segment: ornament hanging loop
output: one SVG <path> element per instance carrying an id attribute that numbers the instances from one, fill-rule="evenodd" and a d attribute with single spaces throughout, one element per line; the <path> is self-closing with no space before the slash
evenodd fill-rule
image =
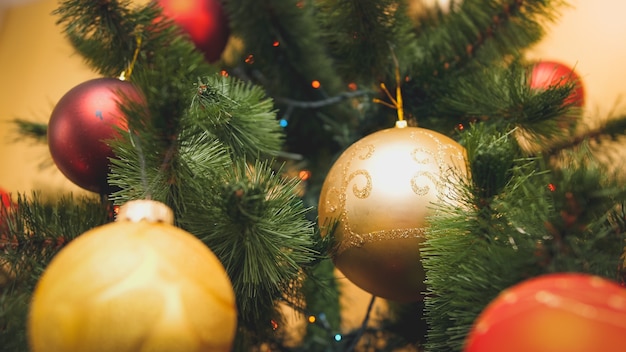
<path id="1" fill-rule="evenodd" d="M 396 127 L 401 128 L 407 127 L 407 122 L 404 118 L 404 111 L 402 95 L 401 88 L 401 79 L 399 66 L 399 62 L 390 44 L 390 46 L 392 59 L 393 59 L 395 70 L 395 74 L 396 90 L 395 99 L 389 91 L 384 83 L 379 84 L 382 90 L 383 90 L 391 102 L 391 103 L 383 101 L 374 97 L 373 101 L 374 103 L 378 103 L 383 105 L 397 110 L 397 116 Z"/>
<path id="2" fill-rule="evenodd" d="M 123 71 L 118 78 L 123 81 L 130 78 L 138 57 L 142 44 L 142 40 L 141 33 L 143 29 L 143 25 L 139 25 L 134 28 L 136 47 L 133 54 L 133 57 L 127 68 Z"/>
<path id="3" fill-rule="evenodd" d="M 171 208 L 169 208 L 166 204 L 156 201 L 148 199 L 139 199 L 137 200 L 133 200 L 126 203 L 121 206 L 117 215 L 116 221 L 124 221 L 137 222 L 144 221 L 154 223 L 164 223 L 170 225 L 174 225 L 174 214 Z"/>

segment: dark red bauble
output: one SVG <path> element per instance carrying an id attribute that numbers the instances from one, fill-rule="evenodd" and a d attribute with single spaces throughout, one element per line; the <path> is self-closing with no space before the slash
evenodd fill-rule
<path id="1" fill-rule="evenodd" d="M 547 89 L 551 87 L 558 87 L 567 84 L 573 84 L 574 88 L 570 95 L 564 100 L 564 104 L 572 104 L 577 107 L 583 107 L 585 102 L 585 90 L 581 78 L 573 69 L 566 65 L 555 61 L 539 61 L 532 66 L 532 72 L 530 82 L 530 87 L 534 89 Z"/>
<path id="2" fill-rule="evenodd" d="M 48 127 L 48 145 L 53 160 L 59 169 L 70 181 L 87 190 L 102 194 L 108 193 L 110 189 L 107 181 L 110 163 L 109 158 L 114 157 L 114 153 L 106 141 L 118 137 L 118 132 L 115 126 L 123 129 L 127 129 L 127 121 L 120 109 L 120 104 L 127 100 L 139 103 L 145 103 L 143 96 L 131 83 L 114 78 L 96 78 L 80 84 L 68 91 L 59 101 L 52 112 Z"/>
<path id="3" fill-rule="evenodd" d="M 227 17 L 220 0 L 157 0 L 157 2 L 162 9 L 164 15 L 172 20 L 187 33 L 192 41 L 203 54 L 208 62 L 215 62 L 220 58 L 227 44 L 230 33 L 229 23 Z"/>
<path id="4" fill-rule="evenodd" d="M 505 290 L 485 308 L 476 320 L 464 347 L 464 352 L 587 352 L 593 351 L 612 352 L 625 352 L 626 334 L 626 289 L 615 282 L 593 275 L 578 273 L 555 273 L 540 276 L 524 281 Z"/>

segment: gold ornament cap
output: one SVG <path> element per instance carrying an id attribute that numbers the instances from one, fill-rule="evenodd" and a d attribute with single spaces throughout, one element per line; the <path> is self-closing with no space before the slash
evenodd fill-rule
<path id="1" fill-rule="evenodd" d="M 136 222 L 145 221 L 153 223 L 163 223 L 173 225 L 174 223 L 174 214 L 171 208 L 165 204 L 158 201 L 141 199 L 143 200 L 133 200 L 124 204 L 120 207 L 115 221 L 118 222 L 125 221 Z"/>

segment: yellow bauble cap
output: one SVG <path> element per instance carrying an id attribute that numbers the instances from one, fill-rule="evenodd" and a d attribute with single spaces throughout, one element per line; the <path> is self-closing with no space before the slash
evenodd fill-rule
<path id="1" fill-rule="evenodd" d="M 133 201 L 121 206 L 118 221 L 92 229 L 72 241 L 54 257 L 40 279 L 33 295 L 28 323 L 29 343 L 33 351 L 113 351 L 117 352 L 162 351 L 231 351 L 236 329 L 236 305 L 232 285 L 222 264 L 204 243 L 191 234 L 172 225 L 173 217 L 170 209 L 162 203 L 150 201 Z"/>

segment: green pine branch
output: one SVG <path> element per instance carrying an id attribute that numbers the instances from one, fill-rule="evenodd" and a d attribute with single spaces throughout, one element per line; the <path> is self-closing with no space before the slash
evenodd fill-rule
<path id="1" fill-rule="evenodd" d="M 11 272 L 17 283 L 26 285 L 29 289 L 33 288 L 38 276 L 56 253 L 65 245 L 73 239 L 90 229 L 110 221 L 112 217 L 112 209 L 96 197 L 75 197 L 71 195 L 65 195 L 57 199 L 45 199 L 38 191 L 28 196 L 22 194 L 18 195 L 16 204 L 2 211 L 2 235 L 0 239 L 0 250 L 2 250 L 2 260 L 8 264 Z"/>
<path id="2" fill-rule="evenodd" d="M 322 38 L 337 67 L 337 71 L 345 82 L 355 82 L 366 87 L 372 87 L 386 81 L 393 82 L 395 66 L 393 55 L 398 58 L 400 69 L 403 73 L 414 59 L 418 51 L 413 31 L 413 24 L 408 16 L 405 3 L 391 0 L 379 1 L 345 1 L 327 0 L 315 2 L 318 9 L 315 17 L 320 23 Z"/>
<path id="3" fill-rule="evenodd" d="M 318 13 L 315 1 L 290 2 L 271 0 L 237 0 L 225 2 L 233 36 L 241 40 L 240 57 L 234 63 L 230 73 L 242 79 L 263 86 L 268 95 L 272 96 L 277 104 L 278 116 L 286 125 L 285 147 L 288 152 L 299 155 L 315 170 L 324 170 L 333 156 L 345 146 L 345 139 L 352 141 L 360 134 L 352 132 L 358 124 L 359 113 L 352 107 L 353 99 L 337 99 L 335 103 L 313 108 L 319 102 L 343 96 L 348 90 L 347 82 L 343 82 L 336 66 L 325 45 L 317 19 Z M 310 183 L 317 185 L 323 181 L 324 171 L 314 174 Z M 344 131 L 351 131 L 350 138 L 344 138 Z M 316 88 L 311 85 L 317 81 L 321 85 Z M 333 124 L 341 126 L 336 128 Z"/>
<path id="4" fill-rule="evenodd" d="M 261 340 L 264 335 L 272 336 L 271 319 L 279 320 L 274 311 L 283 296 L 298 297 L 304 272 L 302 268 L 309 265 L 315 258 L 323 254 L 314 251 L 316 239 L 312 224 L 305 216 L 307 211 L 296 192 L 297 180 L 285 178 L 279 169 L 274 171 L 267 162 L 236 163 L 222 172 L 221 179 L 215 180 L 202 175 L 196 175 L 196 183 L 202 188 L 185 191 L 190 195 L 185 201 L 188 210 L 180 216 L 180 224 L 202 239 L 221 259 L 231 277 L 237 297 L 240 324 L 248 333 Z M 192 197 L 192 190 L 197 195 Z"/>
<path id="5" fill-rule="evenodd" d="M 573 149 L 588 148 L 596 149 L 605 152 L 609 151 L 612 143 L 613 145 L 626 135 L 626 115 L 612 117 L 605 121 L 594 127 L 583 127 L 582 132 L 578 132 L 570 138 L 558 141 L 552 144 L 549 148 L 544 151 L 547 155 L 558 155 Z"/>
<path id="6" fill-rule="evenodd" d="M 470 197 L 463 203 L 433 217 L 422 254 L 427 275 L 428 295 L 426 299 L 426 315 L 429 325 L 427 349 L 431 351 L 460 351 L 472 324 L 486 305 L 503 290 L 526 279 L 545 273 L 574 271 L 599 275 L 615 281 L 622 279 L 621 266 L 622 244 L 626 237 L 626 229 L 623 223 L 615 220 L 625 201 L 625 190 L 617 178 L 606 170 L 606 166 L 588 161 L 568 164 L 555 169 L 549 167 L 540 159 L 517 159 L 511 168 L 509 181 L 499 194 L 487 202 Z"/>
<path id="7" fill-rule="evenodd" d="M 111 77 L 118 77 L 131 61 L 133 51 L 136 46 L 136 22 L 126 19 L 133 14 L 129 7 L 129 1 L 91 1 L 71 0 L 61 2 L 53 13 L 57 18 L 57 25 L 63 26 L 66 37 L 75 49 L 84 59 L 88 65 L 104 76 Z"/>
<path id="8" fill-rule="evenodd" d="M 333 96 L 341 90 L 341 84 L 331 61 L 328 57 L 313 18 L 314 10 L 313 2 L 305 1 L 299 3 L 270 0 L 257 1 L 253 0 L 233 0 L 224 3 L 229 15 L 229 20 L 233 35 L 241 38 L 243 45 L 242 53 L 247 62 L 239 62 L 240 68 L 252 80 L 263 85 L 272 96 L 293 98 Z M 311 87 L 312 80 L 318 80 L 321 84 L 321 89 L 317 91 Z"/>
<path id="9" fill-rule="evenodd" d="M 47 124 L 41 123 L 36 122 L 18 118 L 13 120 L 12 123 L 16 126 L 17 130 L 17 134 L 20 136 L 29 138 L 38 143 L 47 143 Z"/>
<path id="10" fill-rule="evenodd" d="M 445 15 L 432 11 L 429 18 L 423 20 L 424 26 L 416 25 L 417 43 L 421 53 L 413 59 L 411 70 L 406 73 L 410 77 L 405 90 L 407 111 L 429 125 L 446 126 L 444 119 L 448 118 L 452 123 L 447 123 L 448 127 L 456 121 L 456 117 L 449 116 L 438 109 L 444 104 L 438 104 L 439 96 L 453 94 L 458 79 L 483 67 L 499 66 L 520 56 L 524 49 L 529 47 L 543 37 L 545 24 L 554 21 L 558 16 L 559 10 L 565 6 L 565 2 L 558 0 L 510 0 L 504 1 L 482 0 L 467 0 L 453 7 L 449 14 Z M 477 91 L 482 91 L 485 87 L 473 87 Z"/>
<path id="11" fill-rule="evenodd" d="M 200 80 L 197 84 L 197 94 L 192 101 L 188 114 L 189 125 L 186 129 L 191 135 L 195 129 L 202 133 L 212 133 L 226 146 L 235 158 L 272 157 L 276 157 L 283 146 L 284 133 L 276 118 L 276 111 L 272 100 L 267 97 L 262 87 L 241 81 L 237 79 L 218 76 L 209 76 Z"/>

